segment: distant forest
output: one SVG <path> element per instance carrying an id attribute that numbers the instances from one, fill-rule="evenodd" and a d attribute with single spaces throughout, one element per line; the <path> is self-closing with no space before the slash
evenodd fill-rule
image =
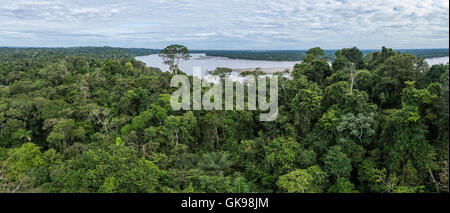
<path id="1" fill-rule="evenodd" d="M 244 51 L 230 51 L 219 50 L 215 51 L 198 51 L 203 52 L 208 56 L 217 56 L 230 58 L 235 59 L 265 60 L 282 61 L 302 61 L 306 56 L 307 50 L 284 50 L 250 51 L 252 50 Z M 445 49 L 409 49 L 393 50 L 401 53 L 405 53 L 410 54 L 416 57 L 426 58 L 441 57 L 449 56 L 449 48 Z M 324 50 L 325 54 L 324 57 L 328 60 L 333 61 L 335 57 L 336 50 Z M 370 53 L 377 51 L 375 50 L 360 50 L 366 56 Z"/>
<path id="2" fill-rule="evenodd" d="M 204 53 L 208 56 L 226 57 L 233 59 L 266 60 L 275 61 L 302 61 L 306 56 L 307 50 L 258 50 L 260 51 L 252 50 L 190 50 L 189 53 Z M 8 49 L 8 52 L 14 52 L 18 53 L 31 50 L 49 52 L 49 54 L 62 55 L 79 55 L 81 54 L 85 56 L 92 57 L 89 54 L 99 47 L 80 47 L 58 48 L 0 48 L 0 54 Z M 161 49 L 133 48 L 102 47 L 106 52 L 102 56 L 107 57 L 112 56 L 117 53 L 130 56 L 132 55 L 136 56 L 140 56 L 159 53 Z M 425 58 L 442 57 L 449 56 L 449 48 L 443 48 L 441 49 L 398 49 L 393 51 L 409 54 L 416 57 Z M 337 50 L 324 50 L 324 58 L 330 61 L 335 60 L 335 54 Z M 368 54 L 378 51 L 376 50 L 360 50 L 366 58 Z"/>
<path id="3" fill-rule="evenodd" d="M 25 57 L 29 60 L 33 59 L 41 58 L 45 60 L 56 58 L 62 58 L 70 56 L 81 56 L 88 59 L 119 59 L 124 58 L 131 59 L 137 56 L 147 55 L 159 52 L 159 50 L 155 50 L 143 48 L 127 48 L 105 47 L 78 47 L 56 48 L 52 48 L 38 47 L 40 48 L 28 47 L 24 48 L 18 47 L 0 47 L 0 60 L 6 61 L 12 57 Z"/>

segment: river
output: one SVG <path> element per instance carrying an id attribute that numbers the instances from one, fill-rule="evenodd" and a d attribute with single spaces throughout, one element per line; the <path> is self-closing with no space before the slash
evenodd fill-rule
<path id="1" fill-rule="evenodd" d="M 231 59 L 224 57 L 213 57 L 207 56 L 203 53 L 193 53 L 191 59 L 187 61 L 183 61 L 179 66 L 180 70 L 188 74 L 192 74 L 193 66 L 200 66 L 203 72 L 208 71 L 214 70 L 218 67 L 224 67 L 231 68 L 235 74 L 245 70 L 252 70 L 259 67 L 266 73 L 273 73 L 279 71 L 283 71 L 286 69 L 292 69 L 295 64 L 301 61 L 274 61 L 258 60 L 236 59 Z M 135 58 L 138 60 L 144 62 L 148 66 L 157 67 L 164 71 L 168 71 L 169 66 L 164 64 L 161 58 L 156 54 L 152 54 L 145 56 L 139 56 Z M 449 57 L 439 57 L 433 58 L 426 59 L 427 63 L 431 66 L 432 65 L 441 63 L 445 64 L 449 62 Z"/>

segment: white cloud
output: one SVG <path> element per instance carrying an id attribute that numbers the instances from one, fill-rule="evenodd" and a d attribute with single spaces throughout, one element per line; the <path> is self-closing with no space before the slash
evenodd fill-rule
<path id="1" fill-rule="evenodd" d="M 232 0 L 218 0 L 211 2 L 196 0 L 159 0 L 149 1 L 139 0 L 135 1 L 109 0 L 84 1 L 60 0 L 36 1 L 20 0 L 0 0 L 0 46 L 62 46 L 95 45 L 127 46 L 161 48 L 170 43 L 182 43 L 191 48 L 232 49 L 304 49 L 315 46 L 331 49 L 357 45 L 361 48 L 378 48 L 383 45 L 395 48 L 424 48 L 449 47 L 449 5 L 447 0 L 378 0 L 327 0 L 323 1 L 311 0 L 248 0 L 244 1 Z"/>

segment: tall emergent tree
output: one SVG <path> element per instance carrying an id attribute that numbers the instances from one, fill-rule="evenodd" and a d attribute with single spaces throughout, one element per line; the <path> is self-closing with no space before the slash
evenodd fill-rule
<path id="1" fill-rule="evenodd" d="M 165 64 L 169 65 L 170 72 L 174 75 L 176 75 L 178 71 L 178 67 L 179 63 L 183 60 L 189 60 L 191 57 L 186 47 L 182 45 L 170 45 L 160 51 L 159 56 L 163 59 L 164 63 Z"/>

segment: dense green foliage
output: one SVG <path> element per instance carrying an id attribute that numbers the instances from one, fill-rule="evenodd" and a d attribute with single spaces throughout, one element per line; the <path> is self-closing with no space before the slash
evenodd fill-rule
<path id="1" fill-rule="evenodd" d="M 302 63 L 296 65 L 290 78 L 279 76 L 279 116 L 274 122 L 259 122 L 259 111 L 173 111 L 169 104 L 171 94 L 176 88 L 169 87 L 172 74 L 148 67 L 141 62 L 134 60 L 133 56 L 148 53 L 141 49 L 105 48 L 72 48 L 40 49 L 0 48 L 0 192 L 297 192 L 301 193 L 408 192 L 448 192 L 449 128 L 449 64 L 429 67 L 424 60 L 409 54 L 399 53 L 387 48 L 366 55 L 354 47 L 334 52 L 336 60 L 330 66 L 327 61 L 327 52 L 315 47 L 307 52 Z M 229 69 L 221 68 L 214 74 L 224 77 L 229 74 Z"/>

